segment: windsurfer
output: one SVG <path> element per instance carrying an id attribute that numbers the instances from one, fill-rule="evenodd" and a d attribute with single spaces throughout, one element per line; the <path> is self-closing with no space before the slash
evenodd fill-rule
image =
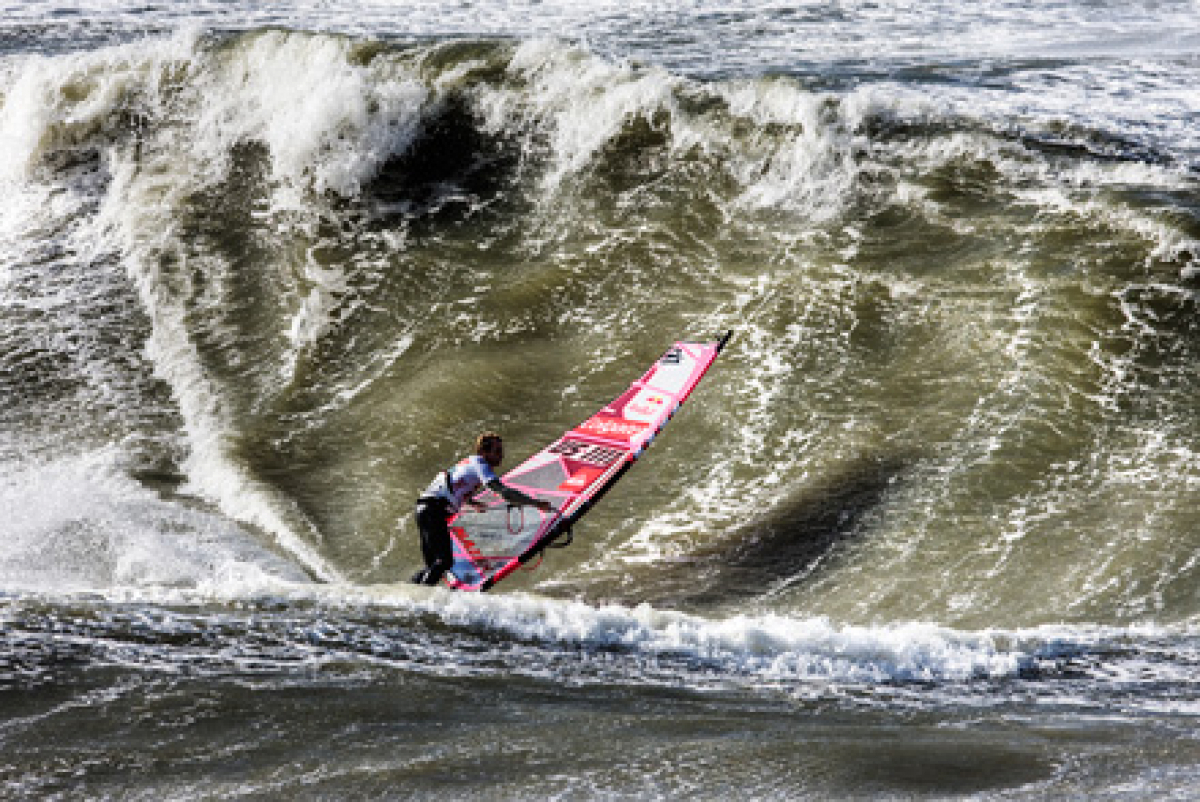
<path id="1" fill-rule="evenodd" d="M 485 432 L 476 439 L 476 454 L 463 460 L 453 467 L 440 473 L 423 492 L 417 502 L 416 515 L 422 551 L 426 566 L 412 577 L 412 583 L 435 586 L 453 563 L 453 547 L 447 521 L 462 508 L 463 503 L 479 509 L 486 509 L 473 497 L 484 488 L 492 490 L 510 504 L 533 506 L 546 513 L 552 509 L 550 502 L 534 498 L 503 484 L 495 472 L 503 460 L 503 443 L 500 436 L 492 432 Z"/>

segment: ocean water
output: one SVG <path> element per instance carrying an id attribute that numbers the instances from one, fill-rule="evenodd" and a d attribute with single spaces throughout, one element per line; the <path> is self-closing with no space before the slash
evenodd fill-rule
<path id="1" fill-rule="evenodd" d="M 129 4 L 0 4 L 0 797 L 18 799 L 1039 799 L 1193 799 L 1200 779 L 1200 11 L 1195 2 L 676 3 L 212 2 Z M 674 340 L 730 330 L 735 337 L 690 401 L 631 473 L 576 527 L 574 544 L 483 596 L 406 585 L 420 558 L 411 507 L 423 486 L 486 428 L 503 432 L 512 465 L 613 398 Z"/>

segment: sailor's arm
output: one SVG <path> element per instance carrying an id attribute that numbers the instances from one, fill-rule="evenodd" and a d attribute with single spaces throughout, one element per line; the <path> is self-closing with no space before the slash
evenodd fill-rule
<path id="1" fill-rule="evenodd" d="M 511 504 L 534 506 L 545 513 L 553 509 L 550 502 L 534 498 L 516 489 L 503 484 L 498 478 L 487 483 L 487 488 L 498 494 L 506 501 Z"/>

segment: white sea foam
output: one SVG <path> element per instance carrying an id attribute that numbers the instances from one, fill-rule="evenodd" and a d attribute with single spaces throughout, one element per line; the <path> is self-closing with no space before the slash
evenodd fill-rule
<path id="1" fill-rule="evenodd" d="M 639 661 L 677 666 L 676 682 L 687 684 L 693 668 L 697 679 L 790 689 L 805 695 L 827 685 L 877 685 L 881 683 L 969 683 L 982 680 L 1012 680 L 1073 666 L 1072 671 L 1092 671 L 1098 681 L 1130 687 L 1163 682 L 1189 684 L 1190 643 L 1199 633 L 1192 627 L 1114 627 L 1053 625 L 1017 630 L 962 630 L 930 623 L 909 622 L 872 626 L 842 624 L 828 618 L 773 614 L 709 617 L 657 609 L 650 606 L 596 605 L 524 594 L 478 595 L 409 586 L 302 585 L 277 575 L 252 576 L 243 572 L 217 577 L 199 586 L 115 586 L 102 592 L 113 603 L 163 604 L 175 609 L 192 605 L 230 604 L 234 607 L 296 605 L 296 615 L 312 608 L 347 615 L 369 614 L 378 628 L 395 616 L 412 638 L 432 621 L 474 632 L 499 633 L 517 643 L 529 643 L 568 653 L 613 650 Z M 372 636 L 381 643 L 374 660 L 387 663 L 386 634 Z M 338 649 L 338 626 L 318 639 Z"/>
<path id="2" fill-rule="evenodd" d="M 57 458 L 50 463 L 32 459 L 19 466 L 9 462 L 0 476 L 0 509 L 6 510 L 5 535 L 0 551 L 0 584 L 6 591 L 47 593 L 102 592 L 121 587 L 148 587 L 193 589 L 253 586 L 260 591 L 275 586 L 292 585 L 305 579 L 302 571 L 256 544 L 252 535 L 219 514 L 165 500 L 126 475 L 118 448 Z"/>
<path id="3" fill-rule="evenodd" d="M 792 80 L 744 81 L 710 87 L 692 84 L 661 69 L 636 67 L 627 62 L 614 63 L 554 40 L 536 39 L 519 44 L 508 66 L 509 73 L 525 82 L 519 90 L 502 89 L 479 92 L 475 101 L 488 131 L 526 133 L 532 128 L 548 133 L 552 163 L 540 180 L 550 194 L 569 186 L 570 178 L 593 167 L 598 153 L 635 120 L 663 135 L 675 158 L 683 159 L 698 150 L 730 172 L 743 189 L 739 203 L 752 208 L 792 210 L 817 223 L 835 217 L 852 197 L 859 171 L 857 152 L 863 141 L 861 122 L 883 102 L 879 94 L 865 90 L 844 98 L 806 91 Z M 686 109 L 680 101 L 686 93 L 705 94 L 711 91 L 728 107 L 720 118 Z M 734 126 L 759 135 L 734 134 Z M 773 127 L 783 127 L 785 134 L 774 133 Z"/>
<path id="4" fill-rule="evenodd" d="M 113 0 L 80 0 L 42 4 L 10 3 L 0 7 L 5 20 L 25 24 L 51 19 L 83 26 L 99 21 L 137 29 L 198 19 L 220 28 L 286 26 L 364 34 L 389 34 L 416 37 L 477 35 L 494 36 L 560 36 L 649 49 L 710 71 L 742 69 L 764 64 L 779 68 L 810 60 L 915 61 L 942 63 L 965 58 L 1037 57 L 1049 52 L 1078 58 L 1112 56 L 1132 58 L 1193 53 L 1197 39 L 1194 5 L 1187 0 L 1160 3 L 1149 9 L 1113 2 L 1087 3 L 1058 2 L 1027 5 L 996 0 L 968 5 L 948 0 L 919 4 L 852 0 L 835 6 L 782 4 L 773 0 L 737 0 L 683 5 L 665 0 L 599 0 L 584 5 L 572 0 L 510 0 L 504 3 L 464 3 L 426 0 L 398 5 L 392 0 L 289 0 L 268 5 L 202 0 L 142 7 Z"/>
<path id="5" fill-rule="evenodd" d="M 213 582 L 198 590 L 117 586 L 104 592 L 113 601 L 165 603 L 253 602 L 257 599 L 286 599 L 291 603 L 319 603 L 341 609 L 359 608 L 405 615 L 435 616 L 447 625 L 505 633 L 512 638 L 570 648 L 621 649 L 638 656 L 702 661 L 713 670 L 758 682 L 829 681 L 873 683 L 883 681 L 952 681 L 1015 676 L 1029 660 L 1029 653 L 1013 647 L 1004 633 L 973 633 L 920 623 L 873 627 L 843 626 L 823 618 L 798 618 L 778 615 L 744 616 L 714 619 L 655 609 L 649 606 L 592 605 L 519 594 L 485 596 L 424 589 L 289 584 L 268 576 L 257 589 L 248 576 L 235 576 L 220 584 Z"/>
<path id="6" fill-rule="evenodd" d="M 676 80 L 663 70 L 634 70 L 629 64 L 613 64 L 551 39 L 533 39 L 522 43 L 515 49 L 507 70 L 528 85 L 518 90 L 501 90 L 482 93 L 476 102 L 483 116 L 485 130 L 525 132 L 534 126 L 549 133 L 553 165 L 542 177 L 543 186 L 550 190 L 557 190 L 566 179 L 590 166 L 597 151 L 615 138 L 625 124 L 636 118 L 651 119 L 657 111 L 670 112 Z"/>
<path id="7" fill-rule="evenodd" d="M 749 672 L 764 680 L 821 678 L 868 682 L 892 680 L 954 680 L 988 676 L 1012 676 L 1020 667 L 1023 655 L 1003 649 L 990 634 L 959 632 L 931 625 L 907 624 L 874 628 L 837 625 L 824 618 L 802 619 L 778 615 L 736 616 L 725 619 L 712 619 L 655 609 L 645 605 L 632 608 L 615 605 L 593 607 L 577 602 L 550 602 L 530 597 L 506 596 L 484 602 L 459 594 L 445 601 L 437 612 L 452 623 L 480 623 L 526 638 L 548 638 L 554 641 L 626 648 L 649 654 L 681 654 L 712 661 L 731 671 Z"/>
<path id="8" fill-rule="evenodd" d="M 748 124 L 750 131 L 769 132 L 776 126 L 784 126 L 788 132 L 785 136 L 762 134 L 748 142 L 729 142 L 730 168 L 745 188 L 740 202 L 755 208 L 797 210 L 817 224 L 837 217 L 854 195 L 860 168 L 857 155 L 866 140 L 860 126 L 876 101 L 873 92 L 861 91 L 842 97 L 805 91 L 792 81 L 777 80 L 737 82 L 722 89 L 733 117 Z"/>
<path id="9" fill-rule="evenodd" d="M 269 30 L 242 41 L 232 51 L 207 59 L 195 89 L 201 101 L 191 125 L 195 162 L 221 177 L 235 145 L 251 142 L 262 143 L 269 153 L 277 206 L 304 208 L 304 194 L 331 191 L 345 196 L 354 195 L 386 159 L 403 152 L 419 130 L 421 108 L 429 96 L 426 88 L 385 58 L 360 67 L 349 58 L 351 40 Z"/>

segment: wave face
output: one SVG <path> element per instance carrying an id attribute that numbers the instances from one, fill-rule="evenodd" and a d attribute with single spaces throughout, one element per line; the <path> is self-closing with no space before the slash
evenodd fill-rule
<path id="1" fill-rule="evenodd" d="M 538 578 L 599 596 L 699 605 L 758 599 L 770 610 L 806 610 L 854 621 L 930 619 L 971 625 L 1188 620 L 1194 617 L 1196 445 L 1196 223 L 1192 163 L 1181 153 L 1144 154 L 1095 130 L 1002 122 L 885 85 L 821 92 L 787 77 L 706 81 L 615 62 L 551 40 L 397 45 L 273 29 L 219 37 L 192 34 L 9 63 L 3 109 L 4 177 L 18 194 L 7 215 L 6 423 L 20 435 L 6 452 L 38 455 L 11 477 L 11 497 L 29 496 L 22 477 L 105 462 L 148 487 L 206 500 L 319 578 L 390 582 L 415 560 L 409 505 L 425 480 L 484 428 L 502 428 L 516 450 L 530 450 L 589 414 L 676 336 L 736 329 L 737 343 L 683 419 L 628 484 L 589 518 L 585 541 Z M 86 492 L 78 510 L 30 527 L 57 535 L 97 500 Z"/>
<path id="2" fill-rule="evenodd" d="M 137 11 L 99 1 L 54 11 L 12 7 L 0 32 L 0 413 L 0 691 L 72 687 L 78 709 L 180 711 L 171 681 L 136 699 L 141 676 L 196 676 L 221 699 L 223 727 L 257 681 L 273 689 L 454 688 L 486 708 L 488 682 L 515 684 L 496 698 L 571 731 L 578 703 L 623 732 L 615 711 L 631 693 L 648 706 L 641 753 L 680 748 L 714 793 L 739 782 L 757 797 L 991 792 L 1146 794 L 1190 788 L 1200 756 L 1164 757 L 1194 714 L 1200 493 L 1200 230 L 1194 6 L 1162 3 L 1152 26 L 1121 7 L 930 4 L 911 17 L 879 3 L 806 10 L 737 2 L 717 11 L 540 3 L 523 13 L 447 8 L 397 23 L 394 5 L 192 3 Z M 732 330 L 735 338 L 687 407 L 625 480 L 577 527 L 575 543 L 488 597 L 460 598 L 397 586 L 420 562 L 411 505 L 422 487 L 486 428 L 503 432 L 513 464 L 614 397 L 675 339 Z M 604 753 L 597 764 L 622 768 L 609 782 L 582 770 L 531 781 L 503 775 L 510 796 L 698 794 L 684 768 L 643 775 L 636 760 Z M 778 738 L 801 751 L 837 732 L 846 750 L 801 767 L 778 754 L 723 746 L 713 766 L 746 766 L 763 754 L 782 779 L 709 770 L 712 744 L 671 728 L 678 693 L 690 723 L 718 734 L 724 720 L 756 721 L 747 748 Z M 915 754 L 896 747 L 882 768 L 854 772 L 852 726 L 889 733 L 893 714 L 928 722 L 925 769 L 975 780 L 898 781 Z M 348 766 L 372 762 L 371 746 L 354 741 L 342 767 L 221 787 L 232 794 L 383 793 Z M 1026 718 L 1048 744 L 1072 710 L 1107 718 L 1125 722 L 1070 747 L 1015 745 L 1008 727 Z M 443 749 L 477 759 L 483 747 L 433 739 L 388 771 L 413 780 Z M 1070 774 L 1142 725 L 1137 758 L 1081 779 Z M 9 787 L 40 795 L 65 788 L 25 751 Z M 143 794 L 202 795 L 211 762 L 199 758 L 177 784 L 138 785 Z M 48 724 L 33 714 L 11 725 L 32 744 Z M 937 727 L 963 731 L 984 720 L 966 751 Z M 463 724 L 412 704 L 394 715 Z M 532 760 L 550 760 L 549 742 L 527 731 Z M 1000 754 L 985 778 L 960 761 Z M 129 793 L 96 780 L 96 795 Z"/>

